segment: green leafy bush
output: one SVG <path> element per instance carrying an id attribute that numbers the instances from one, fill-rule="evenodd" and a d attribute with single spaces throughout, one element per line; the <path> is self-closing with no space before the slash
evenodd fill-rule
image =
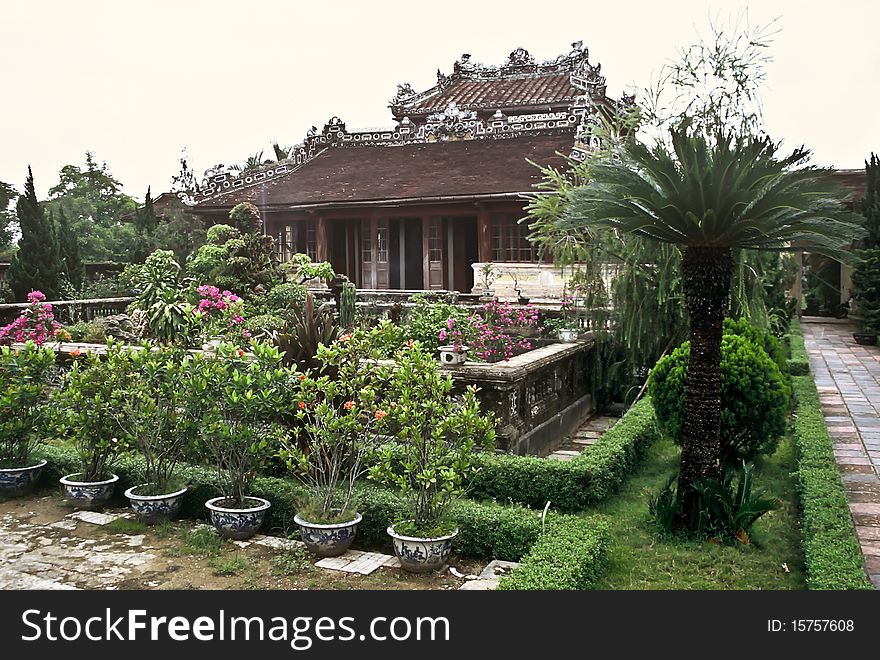
<path id="1" fill-rule="evenodd" d="M 0 468 L 29 467 L 33 450 L 42 437 L 50 408 L 46 403 L 55 362 L 55 353 L 50 347 L 39 347 L 32 341 L 27 341 L 21 349 L 13 349 L 7 346 L 0 347 Z"/>
<path id="2" fill-rule="evenodd" d="M 106 333 L 103 325 L 95 321 L 80 322 L 67 326 L 64 328 L 70 335 L 71 341 L 75 342 L 94 343 L 106 343 Z"/>
<path id="3" fill-rule="evenodd" d="M 458 306 L 442 302 L 429 302 L 424 295 L 418 294 L 411 297 L 414 306 L 407 314 L 403 328 L 403 339 L 417 341 L 426 349 L 430 351 L 436 351 L 440 343 L 439 337 L 441 330 L 448 330 L 448 319 L 453 319 L 460 325 L 466 325 L 470 315 L 468 311 Z"/>
<path id="4" fill-rule="evenodd" d="M 817 389 L 811 376 L 792 377 L 793 388 L 797 401 L 794 419 L 794 437 L 798 455 L 797 477 L 803 517 L 803 532 L 808 584 L 811 589 L 872 589 L 864 571 L 864 558 L 855 532 L 846 494 L 834 456 L 832 442 L 826 427 Z"/>
<path id="5" fill-rule="evenodd" d="M 568 516 L 553 516 L 548 520 L 547 529 L 520 562 L 520 566 L 501 579 L 499 588 L 506 590 L 575 590 L 591 588 L 600 578 L 607 563 L 608 548 L 610 543 L 610 534 L 606 523 L 592 518 L 580 518 Z"/>
<path id="6" fill-rule="evenodd" d="M 785 430 L 787 416 L 790 406 L 790 388 L 777 366 L 760 345 L 756 345 L 740 334 L 725 334 L 722 339 L 721 354 L 722 392 L 721 458 L 724 465 L 733 467 L 762 454 L 772 454 Z M 690 342 L 685 342 L 672 353 L 658 361 L 650 375 L 649 390 L 662 430 L 677 443 L 681 443 L 685 413 L 685 385 L 690 352 Z"/>
<path id="7" fill-rule="evenodd" d="M 783 375 L 788 374 L 788 359 L 782 342 L 769 331 L 764 331 L 752 325 L 744 318 L 736 320 L 727 317 L 724 321 L 724 333 L 730 335 L 738 335 L 745 338 L 757 346 L 761 346 L 777 366 Z"/>
<path id="8" fill-rule="evenodd" d="M 789 360 L 789 372 L 791 376 L 801 376 L 810 374 L 809 357 L 805 347 L 804 340 L 800 324 L 796 319 L 791 324 L 788 337 L 790 345 L 791 357 Z"/>
<path id="9" fill-rule="evenodd" d="M 495 435 L 493 417 L 481 415 L 475 387 L 468 387 L 461 396 L 452 396 L 453 381 L 449 375 L 441 375 L 437 360 L 418 344 L 414 343 L 396 354 L 396 367 L 390 375 L 383 409 L 375 411 L 376 418 L 395 428 L 399 439 L 398 451 L 383 450 L 368 472 L 371 479 L 396 487 L 411 505 L 405 523 L 412 527 L 396 526 L 398 532 L 428 537 L 451 531 L 445 519 L 451 505 L 463 492 L 468 474 L 474 471 L 474 453 L 476 448 L 492 449 Z"/>
<path id="10" fill-rule="evenodd" d="M 477 457 L 478 471 L 469 478 L 468 489 L 472 496 L 495 499 L 504 502 L 517 502 L 533 508 L 543 508 L 549 500 L 556 510 L 567 512 L 581 511 L 590 504 L 603 500 L 616 490 L 640 461 L 648 447 L 660 437 L 650 398 L 645 398 L 635 404 L 614 427 L 609 430 L 589 449 L 571 461 L 560 461 L 528 456 L 481 454 Z"/>
<path id="11" fill-rule="evenodd" d="M 93 353 L 75 357 L 73 364 L 53 398 L 52 405 L 54 409 L 53 422 L 56 431 L 61 437 L 70 439 L 75 446 L 79 460 L 77 472 L 81 481 L 89 482 L 100 481 L 109 478 L 112 465 L 128 447 L 124 430 L 119 424 L 127 400 L 126 387 L 137 376 L 133 369 L 130 350 L 124 349 L 111 340 L 107 345 L 107 354 L 103 356 Z"/>

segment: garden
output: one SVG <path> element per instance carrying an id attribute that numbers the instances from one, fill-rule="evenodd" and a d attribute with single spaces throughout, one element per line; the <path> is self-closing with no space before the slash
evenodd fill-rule
<path id="1" fill-rule="evenodd" d="M 0 486 L 5 516 L 36 497 L 52 512 L 75 510 L 76 516 L 197 560 L 178 569 L 236 576 L 246 571 L 252 588 L 376 588 L 380 583 L 317 574 L 314 566 L 387 553 L 395 571 L 383 588 L 448 588 L 456 565 L 474 573 L 491 561 L 509 562 L 496 587 L 509 590 L 638 589 L 859 589 L 870 588 L 798 324 L 790 251 L 794 247 L 857 262 L 855 318 L 869 331 L 877 331 L 876 208 L 852 209 L 847 196 L 821 169 L 802 166 L 809 152 L 782 153 L 746 110 L 755 79 L 740 75 L 736 96 L 700 95 L 680 114 L 663 118 L 657 109 L 629 107 L 596 128 L 599 148 L 563 173 L 548 168 L 527 207 L 530 238 L 575 272 L 557 305 L 495 298 L 491 263 L 484 268 L 483 295 L 422 294 L 370 299 L 329 265 L 298 254 L 282 265 L 254 204 L 235 205 L 226 223 L 213 225 L 185 259 L 159 248 L 121 272 L 125 313 L 64 318 L 43 292 L 59 290 L 37 268 L 27 298 L 0 333 Z M 611 410 L 619 419 L 585 447 L 561 459 L 546 456 L 592 415 Z M 743 52 L 706 49 L 700 63 L 709 70 L 738 69 L 761 44 L 759 39 Z M 662 137 L 649 144 L 636 139 L 637 129 L 653 122 Z M 41 215 L 31 180 L 20 212 Z M 853 256 L 853 240 L 866 242 Z"/>

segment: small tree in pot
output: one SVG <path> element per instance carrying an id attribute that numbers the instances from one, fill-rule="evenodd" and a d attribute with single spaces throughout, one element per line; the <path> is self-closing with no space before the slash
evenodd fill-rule
<path id="1" fill-rule="evenodd" d="M 416 342 L 412 342 L 396 356 L 397 368 L 392 375 L 384 408 L 374 413 L 390 427 L 396 429 L 401 443 L 396 448 L 386 447 L 379 452 L 379 459 L 369 470 L 369 478 L 397 487 L 409 501 L 411 518 L 394 524 L 387 529 L 394 542 L 395 551 L 405 569 L 414 572 L 429 572 L 441 567 L 449 556 L 452 539 L 458 531 L 448 517 L 451 505 L 462 492 L 467 475 L 475 470 L 473 456 L 477 448 L 490 449 L 495 441 L 494 418 L 480 414 L 475 387 L 468 387 L 462 396 L 453 396 L 453 380 L 448 376 L 441 376 L 437 362 Z"/>
<path id="2" fill-rule="evenodd" d="M 139 519 L 151 523 L 173 519 L 179 512 L 187 487 L 177 479 L 176 470 L 184 451 L 193 446 L 196 425 L 190 412 L 193 404 L 197 404 L 182 386 L 187 367 L 191 362 L 186 351 L 177 346 L 157 347 L 147 343 L 142 350 L 131 353 L 132 366 L 137 375 L 127 386 L 119 423 L 121 430 L 128 440 L 143 456 L 143 483 L 129 488 L 125 493 Z"/>
<path id="3" fill-rule="evenodd" d="M 49 347 L 39 347 L 32 341 L 28 341 L 22 349 L 13 349 L 7 346 L 0 347 L 0 496 L 14 496 L 26 494 L 32 490 L 46 461 L 35 461 L 31 456 L 38 442 L 48 408 L 46 404 L 50 381 L 54 372 L 55 354 Z"/>
<path id="4" fill-rule="evenodd" d="M 213 523 L 221 535 L 235 539 L 249 538 L 257 532 L 270 506 L 269 500 L 248 495 L 257 471 L 285 437 L 285 431 L 276 419 L 284 401 L 283 388 L 289 385 L 289 371 L 281 365 L 282 356 L 275 347 L 255 342 L 252 346 L 253 357 L 231 344 L 220 344 L 215 356 L 195 355 L 187 384 L 188 395 L 205 406 L 201 416 L 201 444 L 206 458 L 214 462 L 223 494 L 206 502 Z"/>
<path id="5" fill-rule="evenodd" d="M 295 379 L 292 441 L 284 443 L 280 455 L 308 488 L 308 495 L 302 503 L 295 518 L 307 548 L 320 556 L 337 556 L 344 553 L 353 541 L 361 518 L 353 498 L 354 484 L 366 471 L 365 458 L 376 443 L 376 426 L 385 413 L 377 407 L 377 391 L 390 375 L 389 369 L 378 365 L 372 359 L 373 339 L 377 333 L 359 330 L 342 336 L 330 346 L 319 345 L 316 357 L 322 365 L 318 373 L 299 374 Z"/>
<path id="6" fill-rule="evenodd" d="M 71 439 L 77 451 L 81 466 L 79 473 L 65 476 L 60 480 L 68 501 L 81 508 L 98 508 L 109 500 L 118 477 L 110 471 L 113 462 L 128 448 L 126 436 L 120 433 L 119 420 L 123 413 L 127 386 L 135 378 L 130 351 L 124 350 L 115 342 L 108 340 L 106 356 L 90 353 L 83 356 L 73 352 L 74 361 L 53 401 L 56 411 L 55 421 L 60 435 Z"/>

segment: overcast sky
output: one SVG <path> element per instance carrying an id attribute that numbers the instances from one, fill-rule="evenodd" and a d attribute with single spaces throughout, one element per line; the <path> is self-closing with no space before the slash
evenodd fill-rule
<path id="1" fill-rule="evenodd" d="M 351 128 L 391 125 L 388 103 L 400 82 L 411 82 L 418 92 L 434 85 L 438 67 L 447 74 L 462 52 L 472 53 L 474 61 L 499 65 L 516 46 L 523 46 L 541 61 L 569 51 L 571 42 L 583 39 L 593 63 L 600 62 L 612 96 L 649 82 L 678 49 L 707 34 L 711 17 L 732 18 L 749 4 L 732 0 L 628 0 L 615 2 L 490 0 L 475 2 L 322 2 L 153 0 L 149 2 L 32 0 L 4 3 L 0 34 L 0 76 L 4 91 L 0 129 L 0 179 L 22 189 L 28 163 L 33 167 L 38 194 L 44 196 L 65 163 L 83 164 L 86 149 L 105 161 L 129 194 L 141 200 L 148 184 L 154 195 L 168 189 L 184 146 L 198 174 L 213 164 L 241 162 L 261 148 L 269 156 L 273 139 L 286 145 L 300 142 L 311 124 L 319 127 L 336 114 Z M 780 16 L 763 97 L 766 129 L 792 147 L 803 144 L 813 150 L 815 163 L 843 168 L 861 167 L 871 150 L 880 151 L 880 5 L 877 0 L 766 0 L 749 6 L 750 22 L 760 25 Z"/>

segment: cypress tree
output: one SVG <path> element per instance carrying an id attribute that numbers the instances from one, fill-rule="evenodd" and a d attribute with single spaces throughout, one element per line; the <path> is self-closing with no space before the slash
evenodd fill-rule
<path id="1" fill-rule="evenodd" d="M 84 267 L 77 235 L 72 229 L 61 206 L 59 207 L 56 223 L 56 233 L 58 241 L 59 253 L 63 274 L 71 285 L 77 289 L 81 287 L 84 277 Z"/>
<path id="2" fill-rule="evenodd" d="M 42 291 L 49 300 L 57 298 L 59 290 L 61 267 L 57 242 L 52 222 L 46 216 L 36 197 L 32 172 L 29 166 L 24 194 L 19 197 L 17 204 L 17 214 L 21 231 L 21 238 L 18 243 L 19 248 L 12 260 L 8 273 L 8 284 L 18 301 L 25 301 L 28 293 L 32 290 Z"/>

